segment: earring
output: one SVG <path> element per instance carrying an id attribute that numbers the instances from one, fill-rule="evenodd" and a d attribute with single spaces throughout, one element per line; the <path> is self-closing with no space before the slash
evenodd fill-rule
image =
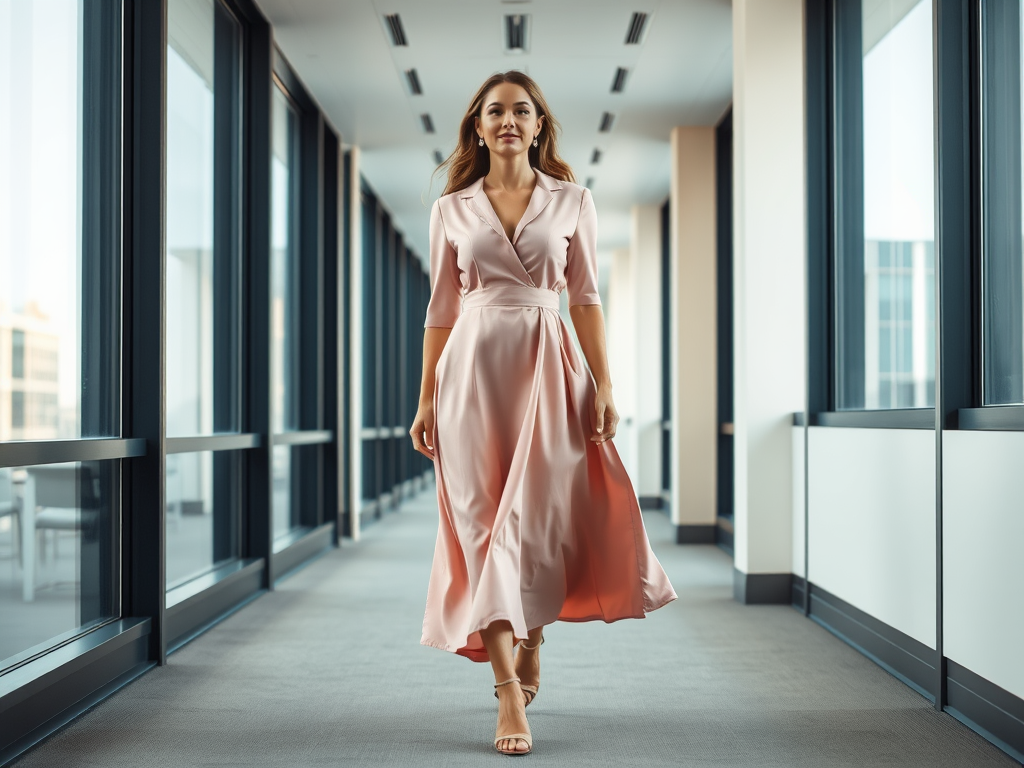
<path id="1" fill-rule="evenodd" d="M 485 145 L 485 142 L 483 138 L 481 137 L 480 136 L 478 143 L 479 146 L 482 147 Z"/>
<path id="2" fill-rule="evenodd" d="M 538 139 L 535 137 L 533 141 L 533 145 L 534 147 L 538 147 L 539 145 Z"/>

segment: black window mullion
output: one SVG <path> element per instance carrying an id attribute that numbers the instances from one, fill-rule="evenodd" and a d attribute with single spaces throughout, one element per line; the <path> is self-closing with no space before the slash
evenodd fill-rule
<path id="1" fill-rule="evenodd" d="M 833 407 L 837 409 L 861 409 L 865 407 L 864 226 L 864 152 L 862 6 L 860 0 L 837 1 L 832 5 L 834 16 L 833 31 L 834 131 L 836 150 L 834 154 L 834 189 L 835 226 L 834 237 L 835 281 L 830 292 L 834 303 L 835 338 Z"/>
<path id="2" fill-rule="evenodd" d="M 166 130 L 164 116 L 165 107 L 167 24 L 167 1 L 136 0 L 129 6 L 132 35 L 131 65 L 126 67 L 132 80 L 130 109 L 126 108 L 126 157 L 130 157 L 130 194 L 125 195 L 126 246 L 131 250 L 125 273 L 128 297 L 125 308 L 126 387 L 126 434 L 146 441 L 147 453 L 126 463 L 125 492 L 126 506 L 122 534 L 122 551 L 126 556 L 122 586 L 123 614 L 150 618 L 149 657 L 162 665 L 166 663 L 165 587 L 166 581 L 165 544 L 165 308 L 165 162 Z"/>

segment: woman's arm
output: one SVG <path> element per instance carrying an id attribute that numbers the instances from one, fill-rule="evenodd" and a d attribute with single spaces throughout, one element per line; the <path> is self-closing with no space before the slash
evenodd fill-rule
<path id="1" fill-rule="evenodd" d="M 619 417 L 612 401 L 612 387 L 606 351 L 606 332 L 602 308 L 600 305 L 573 305 L 568 309 L 581 347 L 596 384 L 595 414 L 596 424 L 594 424 L 595 434 L 590 437 L 593 442 L 600 443 L 615 436 Z"/>
<path id="2" fill-rule="evenodd" d="M 432 460 L 434 459 L 434 446 L 427 443 L 433 435 L 434 427 L 433 394 L 435 383 L 435 371 L 438 361 L 452 331 L 452 328 L 440 327 L 429 327 L 424 329 L 423 356 L 423 369 L 418 410 L 410 431 L 415 449 Z"/>

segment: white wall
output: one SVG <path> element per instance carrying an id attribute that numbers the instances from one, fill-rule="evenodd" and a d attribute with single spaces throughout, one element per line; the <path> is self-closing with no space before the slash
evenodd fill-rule
<path id="1" fill-rule="evenodd" d="M 933 431 L 810 427 L 809 434 L 809 504 L 810 581 L 882 621 L 930 647 L 935 648 L 935 437 Z"/>
<path id="2" fill-rule="evenodd" d="M 660 496 L 662 483 L 662 377 L 661 260 L 661 210 L 659 205 L 632 207 L 631 262 L 634 288 L 636 365 L 631 373 L 635 383 L 635 429 L 637 453 L 637 494 L 643 496 Z"/>
<path id="3" fill-rule="evenodd" d="M 791 431 L 792 451 L 792 520 L 791 524 L 792 546 L 792 573 L 801 577 L 805 577 L 805 480 L 806 475 L 805 466 L 805 431 L 803 427 L 793 427 Z"/>
<path id="4" fill-rule="evenodd" d="M 735 566 L 744 573 L 790 573 L 792 568 L 792 413 L 803 410 L 805 397 L 805 171 L 804 28 L 802 0 L 733 0 L 734 48 L 734 202 Z"/>
<path id="5" fill-rule="evenodd" d="M 1018 432 L 945 432 L 943 438 L 943 625 L 944 655 L 1017 696 L 1024 697 L 1024 570 L 1024 448 L 1024 434 Z"/>
<path id="6" fill-rule="evenodd" d="M 671 234 L 670 282 L 671 304 L 670 310 L 672 379 L 675 384 L 671 405 L 672 471 L 671 486 L 673 523 L 688 525 L 714 525 L 717 515 L 717 333 L 715 136 L 713 127 L 707 126 L 675 127 L 671 133 L 672 185 L 670 208 Z"/>
<path id="7" fill-rule="evenodd" d="M 638 453 L 636 423 L 637 410 L 636 393 L 636 379 L 637 359 L 635 342 L 637 323 L 635 300 L 634 274 L 630 249 L 613 250 L 608 286 L 607 306 L 605 313 L 609 367 L 613 385 L 613 400 L 620 417 L 615 440 L 615 445 L 635 489 L 638 483 Z"/>

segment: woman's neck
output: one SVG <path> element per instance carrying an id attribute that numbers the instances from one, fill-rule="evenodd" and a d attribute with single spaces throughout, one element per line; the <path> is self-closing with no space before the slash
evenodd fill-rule
<path id="1" fill-rule="evenodd" d="M 490 161 L 490 168 L 485 177 L 485 183 L 488 187 L 500 189 L 504 191 L 515 191 L 534 186 L 536 178 L 533 169 L 529 164 L 528 153 L 523 152 L 512 157 L 498 156 L 492 153 Z"/>

